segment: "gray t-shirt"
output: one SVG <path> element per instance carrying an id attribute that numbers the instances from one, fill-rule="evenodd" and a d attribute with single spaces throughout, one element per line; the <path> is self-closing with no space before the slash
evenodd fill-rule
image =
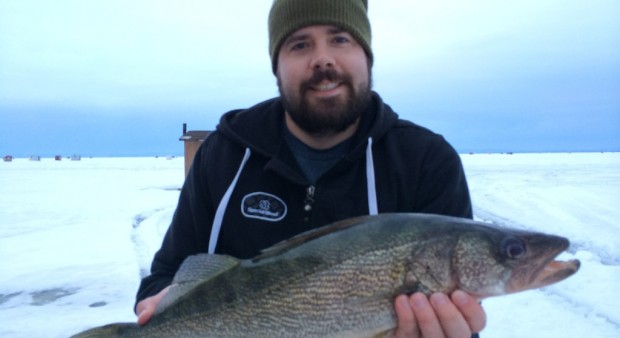
<path id="1" fill-rule="evenodd" d="M 284 137 L 285 141 L 293 153 L 299 165 L 305 176 L 312 184 L 316 183 L 318 179 L 336 164 L 341 159 L 347 154 L 351 145 L 352 137 L 328 149 L 321 150 L 313 148 L 307 145 L 294 136 L 285 126 Z"/>

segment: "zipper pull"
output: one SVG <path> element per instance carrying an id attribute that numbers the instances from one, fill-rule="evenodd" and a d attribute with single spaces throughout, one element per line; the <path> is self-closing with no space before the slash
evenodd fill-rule
<path id="1" fill-rule="evenodd" d="M 306 196 L 304 200 L 304 211 L 309 212 L 312 210 L 312 206 L 314 202 L 315 186 L 310 185 L 312 186 L 307 187 L 306 190 Z"/>

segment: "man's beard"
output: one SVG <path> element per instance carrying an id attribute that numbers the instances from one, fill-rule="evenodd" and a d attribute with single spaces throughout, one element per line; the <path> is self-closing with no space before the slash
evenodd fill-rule
<path id="1" fill-rule="evenodd" d="M 371 100 L 370 90 L 371 82 L 370 75 L 367 83 L 354 88 L 351 77 L 345 74 L 340 74 L 332 69 L 324 70 L 316 70 L 310 79 L 301 83 L 297 94 L 284 91 L 278 75 L 278 86 L 285 109 L 293 121 L 303 130 L 310 134 L 320 136 L 326 136 L 340 133 L 358 121 L 363 111 L 366 110 Z M 311 103 L 306 94 L 313 86 L 317 86 L 324 80 L 338 82 L 348 88 L 348 95 L 344 97 L 319 98 L 315 104 Z"/>

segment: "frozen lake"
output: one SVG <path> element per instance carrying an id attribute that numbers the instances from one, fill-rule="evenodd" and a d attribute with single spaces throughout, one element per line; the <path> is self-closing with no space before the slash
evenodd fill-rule
<path id="1" fill-rule="evenodd" d="M 132 308 L 140 276 L 147 273 L 153 253 L 157 250 L 175 207 L 184 173 L 182 158 L 84 158 L 78 161 L 44 159 L 40 162 L 18 159 L 0 165 L 0 337 L 65 337 L 90 327 L 114 322 L 135 320 Z M 620 337 L 620 197 L 620 153 L 480 155 L 462 155 L 469 182 L 477 218 L 499 224 L 563 235 L 573 241 L 570 250 L 562 258 L 579 258 L 583 264 L 581 270 L 568 280 L 546 288 L 483 301 L 489 322 L 481 337 Z"/>

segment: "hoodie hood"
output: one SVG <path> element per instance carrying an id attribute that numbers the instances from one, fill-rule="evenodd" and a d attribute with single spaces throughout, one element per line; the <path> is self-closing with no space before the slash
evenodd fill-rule
<path id="1" fill-rule="evenodd" d="M 250 148 L 252 152 L 269 157 L 275 157 L 279 150 L 283 141 L 282 131 L 284 120 L 284 109 L 280 98 L 273 98 L 246 109 L 233 110 L 223 115 L 217 128 L 218 131 L 243 148 Z M 364 156 L 368 139 L 372 138 L 376 144 L 398 120 L 398 116 L 389 106 L 385 104 L 377 93 L 371 92 L 371 103 L 366 111 L 362 113 L 360 127 L 353 137 L 352 157 Z"/>

